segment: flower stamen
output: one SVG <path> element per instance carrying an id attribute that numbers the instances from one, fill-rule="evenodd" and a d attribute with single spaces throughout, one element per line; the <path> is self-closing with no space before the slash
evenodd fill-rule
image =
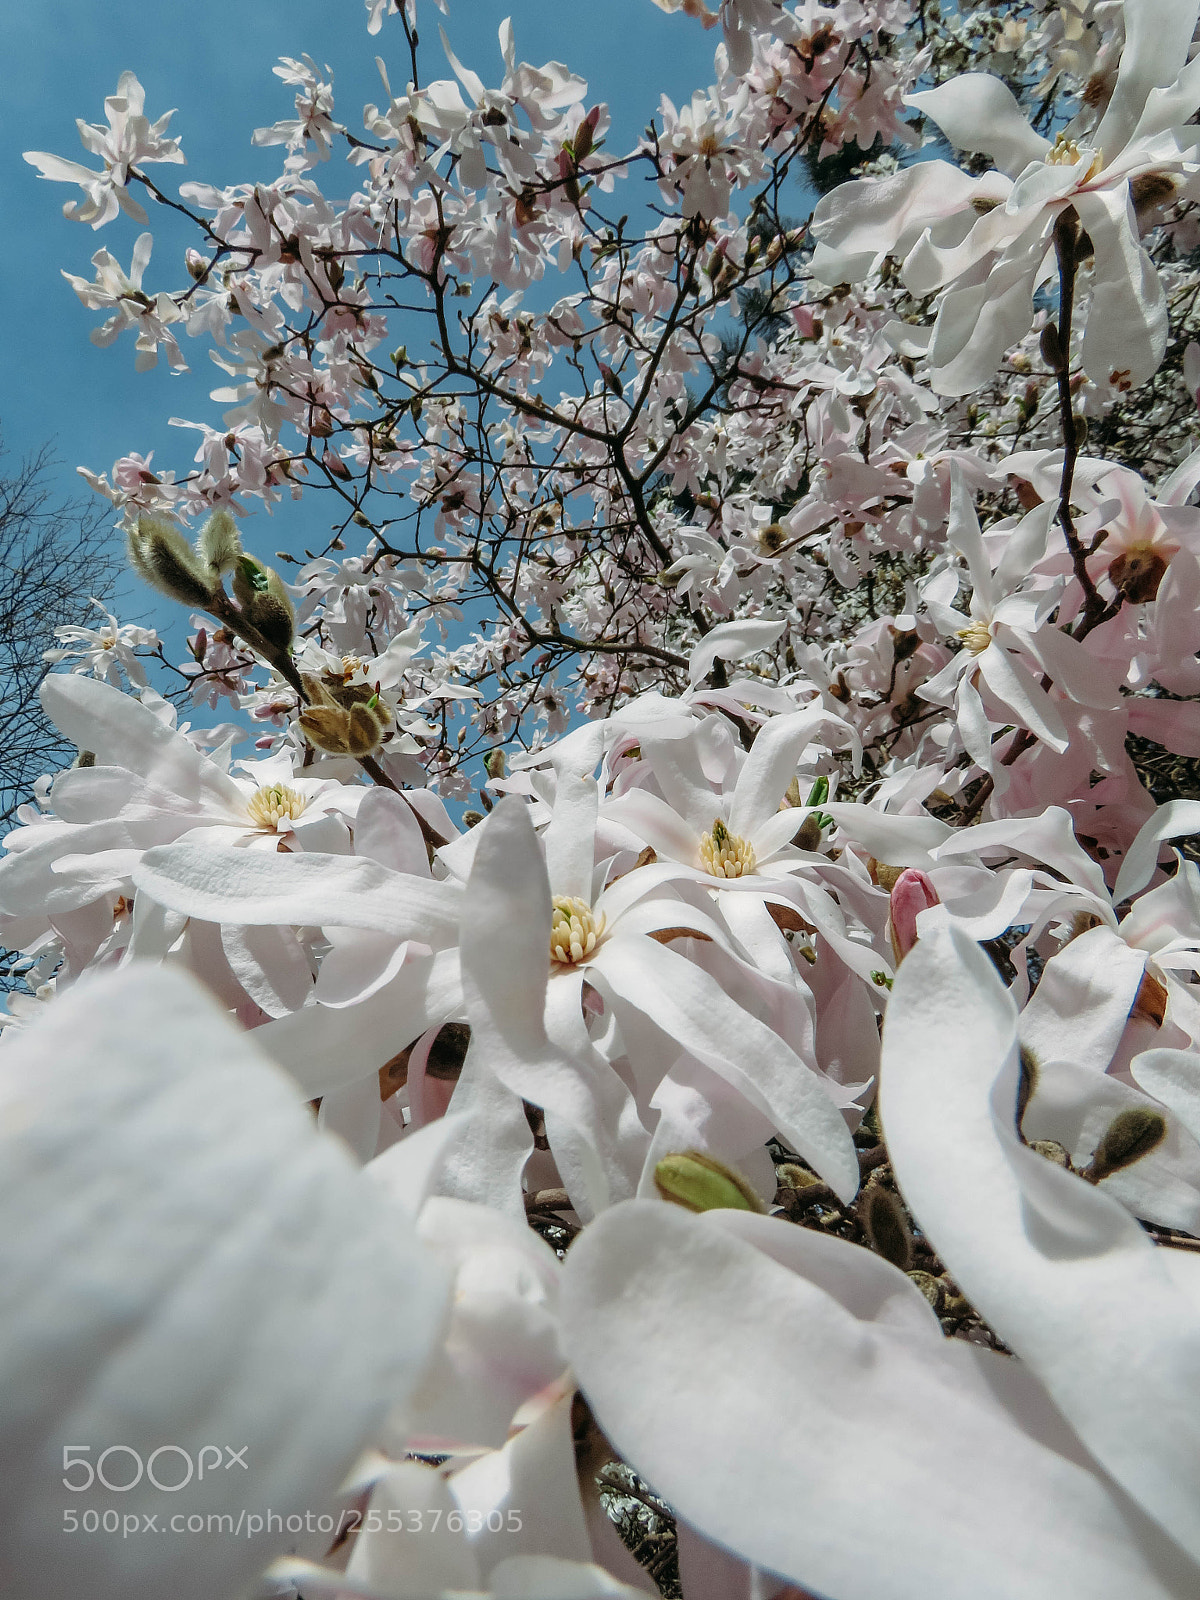
<path id="1" fill-rule="evenodd" d="M 293 821 L 302 814 L 308 803 L 307 798 L 288 785 L 274 784 L 260 787 L 247 803 L 247 813 L 252 823 L 258 828 L 269 831 L 275 830 L 281 820 Z"/>
<path id="2" fill-rule="evenodd" d="M 725 879 L 730 879 L 753 873 L 756 866 L 756 856 L 752 844 L 741 836 L 732 834 L 720 818 L 714 820 L 711 831 L 701 838 L 699 853 L 702 866 L 709 874 Z"/>
<path id="3" fill-rule="evenodd" d="M 1054 144 L 1044 157 L 1045 165 L 1076 165 L 1090 156 L 1087 168 L 1080 180 L 1081 184 L 1089 182 L 1103 167 L 1103 152 L 1086 145 L 1080 145 L 1061 131 L 1056 136 Z"/>
<path id="4" fill-rule="evenodd" d="M 991 640 L 991 635 L 989 626 L 986 622 L 974 621 L 967 627 L 958 631 L 957 635 L 964 643 L 967 649 L 974 655 L 980 654 L 989 647 Z"/>
<path id="5" fill-rule="evenodd" d="M 604 936 L 606 929 L 606 917 L 601 913 L 598 917 L 587 902 L 578 897 L 555 895 L 553 901 L 550 953 L 551 961 L 563 965 L 575 965 L 592 954 Z"/>

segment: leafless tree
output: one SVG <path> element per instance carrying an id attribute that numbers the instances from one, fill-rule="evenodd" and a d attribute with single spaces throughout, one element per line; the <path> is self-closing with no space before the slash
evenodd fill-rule
<path id="1" fill-rule="evenodd" d="M 56 461 L 51 447 L 44 447 L 9 469 L 0 461 L 0 822 L 7 822 L 41 773 L 62 765 L 73 753 L 42 713 L 37 691 L 46 670 L 42 652 L 54 644 L 54 628 L 84 619 L 89 598 L 109 599 L 124 568 L 104 505 L 57 498 L 50 478 Z"/>

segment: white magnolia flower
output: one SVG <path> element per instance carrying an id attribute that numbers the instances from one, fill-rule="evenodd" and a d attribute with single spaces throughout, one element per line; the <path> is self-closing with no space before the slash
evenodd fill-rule
<path id="1" fill-rule="evenodd" d="M 968 73 L 905 100 L 931 118 L 956 148 L 989 155 L 998 169 L 976 179 L 947 162 L 922 162 L 882 180 L 866 179 L 843 185 L 818 203 L 811 226 L 819 242 L 812 264 L 814 275 L 828 283 L 859 279 L 884 255 L 900 256 L 902 280 L 915 297 L 944 291 L 933 328 L 924 331 L 894 324 L 895 337 L 906 354 L 927 356 L 935 392 L 963 396 L 991 380 L 1005 351 L 1025 335 L 1034 321 L 1034 289 L 1055 271 L 1052 247 L 1055 224 L 1072 212 L 1091 245 L 1091 303 L 1081 349 L 1082 366 L 1095 383 L 1122 387 L 1142 383 L 1157 369 L 1165 350 L 1168 322 L 1165 292 L 1138 236 L 1140 221 L 1173 195 L 1182 176 L 1196 171 L 1196 130 L 1186 125 L 1200 105 L 1200 73 L 1187 59 L 1199 8 L 1193 0 L 1125 0 L 1126 42 L 1113 95 L 1095 127 L 1088 107 L 1051 142 L 1030 128 L 1008 86 L 988 74 Z"/>
<path id="2" fill-rule="evenodd" d="M 129 194 L 128 183 L 130 171 L 138 165 L 154 162 L 182 163 L 186 160 L 177 141 L 165 135 L 173 110 L 168 112 L 151 124 L 144 114 L 145 91 L 133 71 L 122 72 L 117 94 L 104 100 L 108 128 L 77 121 L 81 142 L 90 153 L 100 157 L 105 165 L 100 173 L 46 152 L 25 152 L 24 160 L 37 167 L 45 179 L 77 183 L 83 188 L 86 199 L 64 205 L 64 216 L 99 228 L 123 209 L 136 221 L 143 224 L 148 220 L 143 207 Z"/>
<path id="3" fill-rule="evenodd" d="M 103 613 L 105 623 L 94 629 L 73 624 L 57 627 L 54 634 L 61 644 L 43 652 L 43 660 L 53 665 L 72 660 L 77 664 L 70 669 L 77 674 L 88 673 L 118 688 L 122 670 L 131 684 L 141 686 L 147 683 L 146 673 L 136 653 L 138 649 L 154 650 L 159 641 L 156 630 L 131 624 L 120 624 L 101 602 L 93 597 L 89 602 Z"/>
<path id="4" fill-rule="evenodd" d="M 601 994 L 625 1036 L 640 1095 L 647 1102 L 674 1058 L 657 1063 L 633 1044 L 659 1033 L 731 1084 L 841 1194 L 851 1197 L 859 1184 L 857 1162 L 835 1092 L 775 1031 L 731 996 L 737 981 L 722 982 L 669 946 L 669 938 L 694 933 L 720 947 L 726 937 L 713 919 L 668 892 L 674 865 L 642 867 L 598 888 L 595 856 L 597 791 L 592 779 L 561 779 L 542 858 L 523 804 L 513 797 L 502 802 L 480 828 L 464 916 L 463 959 L 507 1049 L 496 1072 L 512 1091 L 546 1108 L 548 1135 L 561 1161 L 573 1164 L 562 1179 L 592 1212 L 609 1203 L 621 1169 L 637 1183 L 645 1147 L 634 1128 L 622 1136 L 619 1116 L 628 1094 L 591 1042 L 583 1019 L 584 982 Z"/>
<path id="5" fill-rule="evenodd" d="M 295 774 L 288 750 L 261 762 L 241 763 L 244 776 L 232 775 L 146 705 L 104 683 L 75 675 L 53 674 L 41 688 L 42 705 L 65 737 L 94 760 L 58 774 L 50 791 L 54 812 L 10 833 L 5 842 L 9 855 L 0 865 L 0 917 L 31 918 L 75 912 L 128 891 L 130 875 L 144 850 L 176 840 L 201 838 L 215 846 L 276 850 L 285 836 L 311 849 L 347 848 L 348 822 L 367 791 L 362 786 Z"/>

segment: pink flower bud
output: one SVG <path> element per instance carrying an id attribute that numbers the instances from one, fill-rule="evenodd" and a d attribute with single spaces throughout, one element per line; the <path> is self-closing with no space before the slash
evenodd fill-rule
<path id="1" fill-rule="evenodd" d="M 919 913 L 939 903 L 939 897 L 928 875 L 919 869 L 906 868 L 897 879 L 890 893 L 890 937 L 897 965 L 917 941 L 917 918 Z"/>

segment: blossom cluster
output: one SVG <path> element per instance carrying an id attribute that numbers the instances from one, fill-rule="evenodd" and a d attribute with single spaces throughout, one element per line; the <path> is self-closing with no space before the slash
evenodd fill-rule
<path id="1" fill-rule="evenodd" d="M 134 570 L 193 620 L 188 660 L 170 670 L 156 633 L 118 622 L 61 630 L 41 704 L 79 759 L 37 786 L 0 860 L 0 938 L 25 976 L 0 1021 L 0 1186 L 11 1218 L 0 1437 L 20 1441 L 22 1471 L 4 1481 L 14 1580 L 30 1595 L 337 1596 L 384 1600 L 444 1595 L 892 1600 L 1192 1596 L 1200 1586 L 1200 1266 L 1200 801 L 1152 776 L 1200 757 L 1200 378 L 1194 233 L 1200 186 L 1200 0 L 1071 0 L 939 13 L 906 0 L 658 0 L 715 32 L 715 80 L 615 154 L 608 110 L 565 64 L 523 62 L 507 22 L 497 89 L 440 42 L 452 76 L 420 84 L 416 5 L 369 0 L 369 31 L 391 30 L 410 80 L 347 132 L 316 62 L 283 58 L 296 114 L 254 134 L 285 153 L 274 184 L 183 187 L 169 203 L 197 224 L 184 288 L 144 291 L 152 235 L 71 285 L 143 367 L 201 338 L 228 379 L 187 474 L 131 453 L 91 481 L 119 513 Z M 67 1449 L 198 1450 L 235 1432 L 255 1465 L 243 1508 L 352 1508 L 353 1538 L 63 1540 L 55 1484 Z M 103 128 L 80 126 L 101 171 L 34 153 L 43 175 L 83 187 L 68 216 L 98 228 L 164 194 L 146 167 L 183 158 L 127 72 Z M 330 546 L 272 566 L 248 548 L 286 493 L 337 502 Z M 356 191 L 334 205 L 316 175 L 343 147 Z M 220 1512 L 226 1487 L 204 1479 L 179 1494 L 187 1513 Z M 807 223 L 785 212 L 801 174 L 823 193 Z M 121 1511 L 153 1515 L 157 1489 L 138 1474 Z"/>

